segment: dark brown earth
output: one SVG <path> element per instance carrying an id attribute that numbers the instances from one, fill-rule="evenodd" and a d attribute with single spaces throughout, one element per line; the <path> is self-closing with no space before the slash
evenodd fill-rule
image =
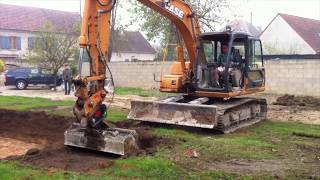
<path id="1" fill-rule="evenodd" d="M 299 96 L 289 95 L 286 95 L 279 97 L 274 104 L 276 105 L 291 106 L 303 106 L 315 108 L 320 109 L 320 99 L 310 96 Z"/>
<path id="2" fill-rule="evenodd" d="M 41 144 L 43 148 L 38 151 L 36 149 L 32 149 L 23 156 L 12 156 L 1 160 L 18 160 L 23 164 L 27 164 L 43 168 L 47 168 L 60 169 L 74 171 L 88 171 L 100 168 L 105 168 L 112 165 L 114 159 L 126 158 L 106 153 L 103 153 L 81 149 L 65 147 L 63 143 L 64 139 L 64 131 L 70 126 L 74 119 L 67 117 L 47 115 L 45 112 L 19 112 L 11 110 L 0 110 L 0 137 L 14 139 L 30 143 Z M 126 121 L 124 122 L 116 123 L 115 125 L 120 128 L 128 128 L 136 130 L 139 136 L 138 143 L 141 149 L 135 155 L 153 154 L 160 146 L 169 146 L 173 144 L 172 140 L 155 136 L 151 134 L 149 127 L 138 124 L 131 121 Z"/>

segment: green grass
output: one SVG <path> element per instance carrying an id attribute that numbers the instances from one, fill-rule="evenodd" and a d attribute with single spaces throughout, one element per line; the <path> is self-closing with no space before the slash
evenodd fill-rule
<path id="1" fill-rule="evenodd" d="M 127 159 L 116 161 L 114 165 L 110 168 L 105 171 L 107 175 L 118 178 L 139 179 L 182 179 L 186 177 L 186 173 L 180 168 L 172 162 L 167 159 L 155 156 L 155 157 L 148 156 L 146 157 L 132 157 Z"/>
<path id="2" fill-rule="evenodd" d="M 7 180 L 54 180 L 75 179 L 84 179 L 82 180 L 89 179 L 98 179 L 96 178 L 92 178 L 92 176 L 78 173 L 68 172 L 62 171 L 52 172 L 48 172 L 43 170 L 37 169 L 31 167 L 19 165 L 18 163 L 12 162 L 4 162 L 0 163 L 0 179 Z"/>
<path id="3" fill-rule="evenodd" d="M 73 104 L 74 106 L 74 101 L 69 100 L 65 101 L 54 101 L 49 99 L 41 98 L 35 98 L 16 96 L 0 96 L 0 108 L 3 109 L 8 109 L 22 111 L 30 110 L 33 111 L 45 111 L 50 114 L 64 116 L 69 116 L 73 117 L 72 108 Z M 114 122 L 118 121 L 125 120 L 127 115 L 125 111 L 115 107 L 111 107 L 108 112 L 108 120 Z"/>
<path id="4" fill-rule="evenodd" d="M 265 139 L 250 135 L 240 135 L 238 134 L 222 135 L 206 134 L 200 135 L 194 132 L 189 132 L 181 130 L 161 128 L 155 129 L 155 133 L 161 136 L 173 137 L 179 139 L 183 139 L 184 141 L 181 145 L 177 147 L 177 151 L 179 151 L 182 153 L 187 149 L 192 149 L 197 151 L 209 158 L 212 159 L 228 160 L 236 158 L 245 159 L 269 159 L 276 158 L 271 150 L 274 146 L 273 144 L 265 140 Z"/>
<path id="5" fill-rule="evenodd" d="M 302 166 L 299 157 L 307 158 L 307 160 L 314 160 L 314 155 L 319 155 L 320 145 L 320 139 L 316 138 L 299 136 L 293 135 L 297 133 L 306 133 L 315 136 L 320 136 L 320 125 L 308 125 L 299 123 L 277 122 L 267 121 L 241 131 L 226 135 L 218 135 L 206 132 L 198 131 L 192 131 L 174 128 L 155 127 L 151 128 L 152 132 L 156 135 L 173 139 L 174 145 L 160 148 L 155 155 L 150 155 L 114 160 L 113 165 L 105 169 L 97 170 L 94 174 L 67 172 L 61 171 L 50 173 L 48 171 L 31 167 L 22 166 L 15 162 L 0 162 L 0 179 L 271 179 L 272 175 L 259 174 L 247 175 L 240 175 L 233 172 L 215 170 L 209 171 L 210 163 L 219 162 L 226 162 L 230 160 L 262 161 L 267 159 L 277 161 L 283 161 L 288 162 L 298 169 L 293 172 L 284 172 L 288 177 L 303 178 L 310 172 L 307 165 Z M 51 114 L 56 114 L 68 116 L 72 116 L 71 109 L 74 101 L 52 101 L 48 99 L 40 98 L 12 97 L 0 96 L 0 108 L 13 109 L 24 111 L 27 110 L 44 110 Z M 110 108 L 108 114 L 108 119 L 113 122 L 125 120 L 127 115 L 127 111 L 116 108 Z M 186 156 L 185 152 L 191 149 L 199 153 L 199 158 L 191 158 Z M 58 110 L 53 107 L 60 107 Z"/>
<path id="6" fill-rule="evenodd" d="M 201 134 L 178 129 L 164 128 L 158 128 L 154 129 L 155 134 L 162 136 L 170 137 L 182 140 L 184 142 L 175 147 L 177 151 L 181 154 L 188 149 L 193 149 L 202 154 L 206 159 L 217 160 L 247 159 L 258 160 L 271 159 L 275 160 L 284 158 L 283 155 L 287 155 L 292 158 L 296 155 L 299 155 L 300 147 L 303 141 L 303 148 L 307 146 L 315 150 L 320 147 L 318 143 L 320 143 L 320 139 L 301 137 L 293 135 L 293 132 L 302 132 L 306 131 L 315 135 L 320 135 L 320 126 L 296 123 L 276 122 L 267 121 L 258 125 L 253 126 L 249 128 L 243 133 L 234 133 L 226 135 L 215 135 L 208 133 Z M 288 152 L 290 148 L 294 149 L 294 152 Z"/>
<path id="7" fill-rule="evenodd" d="M 145 90 L 141 88 L 122 87 L 121 87 L 117 87 L 115 91 L 115 94 L 120 95 L 135 95 L 145 97 L 157 97 L 172 96 L 172 93 L 166 93 L 160 92 L 160 91 L 155 89 L 151 90 Z"/>
<path id="8" fill-rule="evenodd" d="M 109 109 L 108 114 L 108 120 L 112 122 L 122 121 L 127 119 L 127 115 L 126 111 L 122 110 L 119 108 L 113 108 L 113 107 Z"/>
<path id="9" fill-rule="evenodd" d="M 0 96 L 0 108 L 5 109 L 25 110 L 29 110 L 34 109 L 54 107 L 61 106 L 71 106 L 75 103 L 72 101 L 53 101 L 48 99 L 42 98 L 31 98 L 16 96 Z"/>
<path id="10" fill-rule="evenodd" d="M 84 173 L 61 171 L 56 170 L 54 171 L 49 171 L 38 169 L 28 166 L 23 166 L 18 163 L 14 162 L 4 162 L 0 163 L 0 179 L 7 180 L 79 180 L 106 180 L 129 179 L 148 179 L 161 180 L 166 179 L 170 180 L 179 179 L 223 179 L 227 180 L 238 179 L 253 179 L 248 176 L 240 176 L 236 174 L 221 172 L 223 171 L 206 171 L 198 173 L 191 172 L 187 172 L 175 164 L 168 160 L 157 157 L 153 158 L 149 157 L 133 157 L 135 158 L 130 158 L 116 161 L 114 165 L 107 169 L 101 170 L 97 170 L 97 172 L 89 174 L 90 173 Z"/>

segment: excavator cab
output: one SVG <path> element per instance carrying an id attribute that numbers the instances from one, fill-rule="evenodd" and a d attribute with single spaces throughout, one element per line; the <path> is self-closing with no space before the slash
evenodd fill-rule
<path id="1" fill-rule="evenodd" d="M 219 97 L 228 98 L 260 91 L 264 91 L 265 81 L 265 71 L 263 65 L 263 59 L 262 48 L 260 40 L 249 35 L 249 34 L 242 32 L 234 32 L 229 31 L 225 32 L 206 33 L 201 35 L 200 45 L 198 48 L 198 52 L 195 71 L 196 77 L 196 93 L 200 95 L 205 94 L 212 97 Z"/>

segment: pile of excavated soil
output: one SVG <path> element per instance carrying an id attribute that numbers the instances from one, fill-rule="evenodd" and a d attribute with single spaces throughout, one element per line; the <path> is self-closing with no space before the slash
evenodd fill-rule
<path id="1" fill-rule="evenodd" d="M 276 105 L 291 106 L 304 106 L 308 107 L 319 108 L 320 110 L 320 99 L 310 96 L 299 96 L 289 95 L 285 95 L 280 97 L 279 97 L 274 104 Z"/>
<path id="2" fill-rule="evenodd" d="M 93 151 L 76 148 L 64 147 L 64 131 L 70 126 L 73 121 L 72 118 L 48 115 L 43 112 L 20 112 L 9 110 L 0 110 L 0 137 L 4 138 L 13 139 L 29 143 L 38 144 L 44 147 L 39 150 L 34 149 L 21 156 L 14 156 L 8 157 L 2 160 L 17 160 L 24 164 L 32 165 L 43 168 L 52 168 L 75 171 L 83 171 L 94 170 L 100 168 L 105 168 L 111 165 L 113 160 L 121 157 L 119 156 Z M 126 128 L 135 129 L 139 136 L 138 142 L 140 146 L 140 150 L 135 155 L 151 154 L 154 153 L 159 146 L 169 146 L 173 144 L 172 140 L 155 136 L 150 133 L 149 127 L 138 124 L 131 121 L 126 121 L 115 124 L 120 128 Z"/>

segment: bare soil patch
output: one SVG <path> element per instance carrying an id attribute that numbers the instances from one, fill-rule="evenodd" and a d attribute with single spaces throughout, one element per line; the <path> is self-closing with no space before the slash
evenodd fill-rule
<path id="1" fill-rule="evenodd" d="M 251 160 L 230 160 L 232 161 L 224 162 L 217 162 L 208 164 L 210 170 L 221 170 L 232 173 L 236 173 L 244 175 L 248 175 L 256 173 L 271 173 L 272 175 L 276 175 L 281 176 L 285 175 L 285 171 L 289 170 L 290 169 L 284 162 L 273 160 L 249 161 Z"/>
<path id="2" fill-rule="evenodd" d="M 274 104 L 276 105 L 291 106 L 301 106 L 312 107 L 317 109 L 320 110 L 320 99 L 310 96 L 299 96 L 289 95 L 285 95 L 280 97 L 279 97 Z"/>
<path id="3" fill-rule="evenodd" d="M 39 148 L 39 152 L 21 155 L 21 153 L 12 154 L 8 154 L 10 157 L 3 158 L 2 160 L 18 160 L 23 164 L 27 164 L 42 168 L 59 169 L 75 171 L 88 171 L 107 167 L 112 165 L 113 160 L 123 157 L 113 155 L 106 153 L 102 153 L 82 149 L 65 147 L 63 143 L 64 139 L 64 131 L 70 126 L 73 121 L 73 119 L 69 117 L 53 116 L 48 115 L 44 112 L 19 112 L 11 110 L 0 110 L 0 138 L 8 140 L 6 149 L 17 148 L 9 145 L 16 141 L 23 142 L 20 146 L 30 147 L 30 149 Z M 148 154 L 154 153 L 158 147 L 172 145 L 172 141 L 152 135 L 148 127 L 128 121 L 127 122 L 117 123 L 116 125 L 121 128 L 128 128 L 137 130 L 139 137 L 139 144 L 141 148 L 135 155 Z M 26 152 L 28 148 L 24 148 L 22 152 Z M 0 147 L 0 154 L 3 154 Z"/>
<path id="4" fill-rule="evenodd" d="M 298 122 L 302 123 L 319 125 L 320 123 L 320 111 L 309 107 L 293 106 L 270 105 L 269 105 L 268 108 L 268 119 L 273 120 L 271 121 L 288 122 Z"/>

